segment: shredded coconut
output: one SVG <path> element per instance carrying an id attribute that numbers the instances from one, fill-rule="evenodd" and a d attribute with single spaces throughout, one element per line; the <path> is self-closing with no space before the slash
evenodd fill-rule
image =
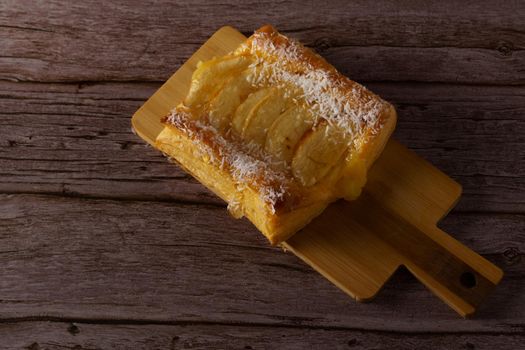
<path id="1" fill-rule="evenodd" d="M 282 171 L 274 170 L 281 166 L 282 161 L 276 159 L 267 154 L 257 145 L 252 143 L 244 144 L 227 140 L 212 126 L 199 120 L 190 120 L 187 114 L 179 109 L 174 109 L 168 117 L 168 121 L 186 133 L 198 147 L 194 147 L 204 153 L 199 156 L 207 156 L 210 161 L 223 170 L 228 170 L 238 185 L 249 184 L 258 190 L 261 198 L 270 205 L 270 210 L 275 214 L 275 205 L 282 200 L 287 192 L 287 175 Z M 216 148 L 211 147 L 207 140 L 216 145 Z"/>
<path id="2" fill-rule="evenodd" d="M 342 132 L 351 134 L 350 143 L 356 137 L 361 136 L 366 128 L 376 133 L 379 126 L 377 121 L 381 111 L 384 107 L 384 102 L 378 98 L 372 98 L 365 93 L 366 88 L 348 80 L 347 83 L 353 83 L 352 89 L 348 92 L 342 89 L 342 82 L 335 77 L 333 72 L 323 69 L 316 68 L 300 59 L 300 52 L 306 49 L 300 43 L 292 39 L 287 39 L 287 45 L 275 45 L 271 38 L 265 33 L 255 33 L 250 52 L 255 58 L 253 66 L 259 66 L 259 77 L 254 77 L 252 83 L 260 86 L 286 84 L 298 87 L 302 90 L 302 98 L 314 113 L 318 119 L 324 119 L 331 125 L 336 127 Z M 301 62 L 307 65 L 297 72 L 297 67 L 292 67 L 291 62 Z"/>

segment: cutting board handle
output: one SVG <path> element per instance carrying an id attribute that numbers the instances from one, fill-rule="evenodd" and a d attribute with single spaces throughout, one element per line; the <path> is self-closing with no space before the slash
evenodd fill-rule
<path id="1" fill-rule="evenodd" d="M 398 230 L 393 234 L 385 234 L 387 240 L 401 256 L 402 263 L 412 274 L 435 294 L 464 317 L 472 315 L 483 300 L 502 279 L 503 271 L 441 230 L 436 227 L 430 227 L 420 230 L 407 222 L 405 227 Z"/>

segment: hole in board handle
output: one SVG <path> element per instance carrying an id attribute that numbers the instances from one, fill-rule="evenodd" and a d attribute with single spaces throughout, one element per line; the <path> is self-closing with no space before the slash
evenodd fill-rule
<path id="1" fill-rule="evenodd" d="M 462 286 L 469 289 L 474 287 L 477 283 L 476 276 L 471 272 L 464 272 L 460 277 L 460 282 Z"/>

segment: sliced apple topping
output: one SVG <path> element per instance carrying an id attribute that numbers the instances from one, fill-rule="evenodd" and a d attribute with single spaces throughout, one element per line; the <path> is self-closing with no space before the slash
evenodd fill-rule
<path id="1" fill-rule="evenodd" d="M 324 121 L 300 140 L 292 160 L 292 170 L 294 177 L 298 179 L 304 186 L 311 186 L 315 184 L 327 174 L 330 170 L 341 158 L 347 149 L 347 140 L 343 133 Z"/>
<path id="2" fill-rule="evenodd" d="M 270 128 L 266 139 L 265 148 L 267 152 L 288 163 L 290 163 L 292 159 L 297 143 L 306 132 L 311 129 L 313 122 L 313 116 L 309 112 L 297 105 L 294 105 L 289 108 L 280 116 L 275 121 Z"/>
<path id="3" fill-rule="evenodd" d="M 243 103 L 241 103 L 235 112 L 232 121 L 232 129 L 238 136 L 242 135 L 245 123 L 247 119 L 249 119 L 251 114 L 255 113 L 259 105 L 270 96 L 271 88 L 265 88 L 256 91 L 250 94 Z"/>
<path id="4" fill-rule="evenodd" d="M 193 74 L 190 89 L 184 103 L 186 106 L 191 107 L 200 105 L 209 100 L 221 86 L 225 76 L 227 75 L 234 74 L 243 70 L 251 63 L 250 59 L 244 56 L 226 56 L 224 57 L 218 58 L 198 64 L 197 68 Z"/>
<path id="5" fill-rule="evenodd" d="M 248 115 L 244 125 L 244 128 L 241 135 L 244 140 L 263 146 L 265 142 L 268 131 L 271 126 L 275 121 L 284 111 L 286 109 L 287 103 L 283 89 L 272 87 L 268 97 L 260 103 L 256 109 L 253 109 L 253 112 Z"/>
<path id="6" fill-rule="evenodd" d="M 220 131 L 226 130 L 229 126 L 234 113 L 237 108 L 241 103 L 253 90 L 253 88 L 249 80 L 252 71 L 247 69 L 243 71 L 239 74 L 230 78 L 223 86 L 221 90 L 217 94 L 210 102 L 209 107 L 209 120 L 210 124 Z"/>

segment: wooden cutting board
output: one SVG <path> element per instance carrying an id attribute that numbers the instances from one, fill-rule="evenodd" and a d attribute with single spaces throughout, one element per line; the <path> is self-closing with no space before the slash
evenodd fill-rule
<path id="1" fill-rule="evenodd" d="M 370 171 L 367 185 L 358 200 L 352 202 L 340 201 L 328 207 L 323 214 L 282 245 L 291 251 L 340 288 L 358 301 L 367 301 L 373 298 L 399 266 L 404 266 L 433 292 L 462 316 L 471 315 L 482 301 L 500 281 L 503 275 L 501 270 L 436 227 L 437 222 L 455 205 L 461 193 L 461 186 L 427 162 L 394 140 L 390 140 L 382 154 Z M 159 120 L 183 99 L 189 89 L 192 73 L 199 61 L 226 54 L 234 49 L 247 38 L 231 27 L 222 27 L 133 115 L 132 125 L 139 136 L 152 145 L 163 127 Z"/>

